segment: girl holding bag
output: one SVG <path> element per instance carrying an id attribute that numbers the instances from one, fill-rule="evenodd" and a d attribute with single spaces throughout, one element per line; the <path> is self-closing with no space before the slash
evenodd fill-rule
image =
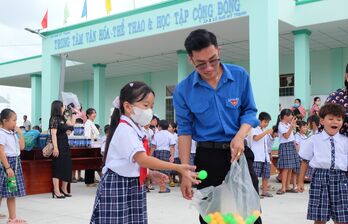
<path id="1" fill-rule="evenodd" d="M 2 198 L 7 198 L 7 205 L 9 214 L 9 218 L 6 224 L 10 224 L 21 223 L 23 224 L 28 223 L 24 220 L 16 217 L 15 197 L 21 197 L 26 195 L 23 176 L 20 158 L 20 150 L 24 150 L 25 144 L 23 134 L 18 126 L 16 126 L 17 116 L 13 110 L 9 109 L 5 109 L 1 111 L 0 118 L 1 127 L 0 130 L 0 157 L 1 161 L 0 172 L 0 181 L 1 185 L 0 196 Z"/>

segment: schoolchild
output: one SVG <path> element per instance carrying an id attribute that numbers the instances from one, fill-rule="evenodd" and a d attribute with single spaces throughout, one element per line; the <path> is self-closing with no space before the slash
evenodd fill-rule
<path id="1" fill-rule="evenodd" d="M 151 143 L 151 155 L 163 161 L 174 163 L 174 154 L 175 138 L 173 134 L 172 134 L 168 131 L 169 123 L 169 122 L 165 120 L 160 120 L 159 125 L 159 132 L 155 133 Z M 160 185 L 160 188 L 159 193 L 169 193 L 170 189 L 165 186 L 167 185 Z M 166 174 L 169 178 L 170 172 L 171 171 L 167 170 L 163 170 L 159 172 Z"/>
<path id="2" fill-rule="evenodd" d="M 292 171 L 298 169 L 299 163 L 299 159 L 298 155 L 296 151 L 294 134 L 293 132 L 296 127 L 296 123 L 297 119 L 292 113 L 291 109 L 283 109 L 280 114 L 277 122 L 279 138 L 279 157 L 277 166 L 281 171 L 282 187 L 276 192 L 279 196 L 285 193 L 287 189 L 287 184 L 292 175 Z"/>
<path id="3" fill-rule="evenodd" d="M 179 165 L 172 163 L 162 161 L 147 154 L 149 152 L 148 143 L 144 133 L 142 132 L 141 127 L 149 123 L 153 115 L 154 93 L 152 89 L 142 82 L 130 82 L 121 89 L 120 96 L 115 99 L 113 103 L 115 108 L 111 117 L 110 126 L 110 132 L 107 139 L 104 158 L 105 164 L 103 168 L 103 176 L 98 186 L 93 212 L 90 223 L 95 224 L 113 224 L 117 223 L 128 224 L 148 224 L 145 186 L 143 182 L 147 174 L 147 168 L 159 170 L 176 170 L 184 177 L 189 179 L 194 183 L 200 182 L 196 180 L 197 174 L 192 172 L 195 167 L 187 165 Z M 154 183 L 162 183 L 167 180 L 165 175 L 161 173 L 149 170 L 149 175 Z"/>
<path id="4" fill-rule="evenodd" d="M 25 144 L 22 131 L 17 125 L 16 127 L 17 115 L 13 110 L 6 108 L 1 111 L 0 118 L 1 127 L 0 130 L 0 157 L 1 161 L 0 170 L 0 181 L 1 185 L 0 192 L 0 198 L 7 198 L 7 205 L 9 214 L 9 218 L 7 224 L 23 223 L 27 223 L 25 219 L 17 218 L 16 211 L 16 197 L 21 197 L 26 195 L 23 175 L 20 157 L 20 151 L 25 148 Z M 8 184 L 8 179 L 15 177 L 15 182 L 17 186 L 12 189 Z"/>
<path id="5" fill-rule="evenodd" d="M 174 163 L 177 164 L 181 164 L 179 156 L 178 143 L 177 126 L 178 125 L 174 122 L 170 122 L 169 124 L 168 131 L 173 134 L 175 142 L 174 151 Z M 171 187 L 175 187 L 176 182 L 176 178 L 177 172 L 173 171 L 172 171 L 170 175 L 170 179 L 169 186 Z"/>
<path id="6" fill-rule="evenodd" d="M 267 135 L 271 134 L 273 131 L 271 128 L 266 130 L 266 128 L 271 120 L 271 116 L 265 112 L 261 112 L 258 118 L 261 123 L 257 127 L 252 129 L 251 134 L 251 148 L 254 154 L 254 162 L 253 164 L 254 170 L 257 176 L 262 178 L 262 190 L 261 197 L 273 197 L 273 195 L 267 191 L 268 187 L 268 181 L 270 177 L 270 158 L 267 146 Z"/>
<path id="7" fill-rule="evenodd" d="M 339 133 L 346 115 L 346 109 L 340 104 L 327 103 L 319 110 L 320 122 L 324 130 L 318 134 L 312 136 L 302 144 L 299 153 L 302 159 L 299 181 L 299 191 L 304 192 L 304 177 L 309 165 L 314 169 L 309 191 L 309 199 L 307 217 L 308 220 L 314 220 L 314 224 L 323 224 L 332 219 L 335 224 L 343 224 L 348 223 L 348 178 L 347 174 L 348 160 L 348 138 Z"/>

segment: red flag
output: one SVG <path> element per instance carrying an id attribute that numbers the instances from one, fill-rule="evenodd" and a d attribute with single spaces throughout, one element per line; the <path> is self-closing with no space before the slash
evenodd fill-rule
<path id="1" fill-rule="evenodd" d="M 47 28 L 48 22 L 48 10 L 47 10 L 41 22 L 42 27 L 43 29 Z"/>

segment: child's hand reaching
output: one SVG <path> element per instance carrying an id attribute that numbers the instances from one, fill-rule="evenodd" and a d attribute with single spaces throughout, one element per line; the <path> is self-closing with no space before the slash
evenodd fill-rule
<path id="1" fill-rule="evenodd" d="M 148 176 L 151 180 L 153 184 L 158 185 L 163 185 L 168 182 L 169 182 L 168 176 L 158 171 L 150 170 L 149 171 Z"/>
<path id="2" fill-rule="evenodd" d="M 194 166 L 189 165 L 185 164 L 180 164 L 182 165 L 178 165 L 178 169 L 176 171 L 180 173 L 181 175 L 189 180 L 194 184 L 199 184 L 201 181 L 197 179 L 198 174 L 196 172 L 192 172 L 195 171 L 196 167 Z"/>

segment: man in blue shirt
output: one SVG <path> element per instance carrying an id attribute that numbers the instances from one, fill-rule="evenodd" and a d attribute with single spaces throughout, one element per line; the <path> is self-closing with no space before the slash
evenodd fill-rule
<path id="1" fill-rule="evenodd" d="M 232 160 L 239 159 L 240 155 L 244 152 L 248 161 L 249 169 L 255 187 L 258 191 L 258 180 L 253 170 L 252 165 L 254 158 L 251 150 L 244 145 L 244 140 L 250 129 L 257 126 L 259 121 L 256 117 L 257 110 L 253 97 L 249 76 L 244 68 L 234 65 L 220 63 L 220 52 L 215 35 L 207 30 L 199 29 L 190 33 L 185 42 L 185 47 L 191 62 L 195 69 L 188 77 L 177 85 L 174 94 L 173 99 L 177 122 L 179 139 L 178 141 L 180 157 L 181 162 L 188 164 L 192 139 L 197 142 L 197 147 L 195 161 L 198 170 L 206 170 L 209 176 L 197 186 L 198 189 L 210 186 L 216 186 L 221 184 L 230 168 Z M 191 199 L 193 195 L 191 190 L 192 185 L 190 181 L 182 178 L 181 189 L 183 197 L 187 199 Z M 200 216 L 200 223 L 205 223 Z M 254 223 L 261 223 L 261 218 Z"/>

